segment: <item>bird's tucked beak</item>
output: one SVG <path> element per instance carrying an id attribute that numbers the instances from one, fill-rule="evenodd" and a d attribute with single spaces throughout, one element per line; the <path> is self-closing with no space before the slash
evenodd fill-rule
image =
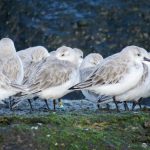
<path id="1" fill-rule="evenodd" d="M 146 61 L 150 62 L 150 59 L 148 58 L 144 57 L 144 61 Z"/>

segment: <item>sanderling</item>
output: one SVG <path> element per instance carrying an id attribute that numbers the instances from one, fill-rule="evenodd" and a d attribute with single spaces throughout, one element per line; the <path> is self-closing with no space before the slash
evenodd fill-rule
<path id="1" fill-rule="evenodd" d="M 23 64 L 24 70 L 24 75 L 23 84 L 28 77 L 30 73 L 30 72 L 33 68 L 35 64 L 36 63 L 49 56 L 49 54 L 47 50 L 47 49 L 42 46 L 34 46 L 36 47 L 32 47 L 22 50 L 18 51 L 17 53 L 21 59 Z"/>
<path id="2" fill-rule="evenodd" d="M 138 82 L 139 82 L 143 74 L 144 67 L 143 64 L 144 63 L 149 60 L 147 51 L 139 47 L 135 46 L 126 46 L 122 51 L 118 53 L 108 57 L 101 63 L 98 66 L 95 70 L 86 81 L 80 83 L 70 88 L 70 90 L 74 90 L 87 89 L 93 91 L 98 94 L 102 95 L 111 96 L 113 97 L 115 103 L 116 103 L 115 96 L 122 94 L 127 91 L 136 86 Z M 118 111 L 118 107 L 116 104 L 117 109 Z"/>
<path id="3" fill-rule="evenodd" d="M 69 88 L 74 85 L 78 83 L 79 83 L 79 70 L 78 63 L 82 61 L 83 59 L 80 57 L 77 58 L 77 56 L 79 56 L 76 52 L 76 51 L 69 47 L 64 46 L 62 47 L 57 49 L 55 53 L 55 57 L 51 56 L 53 57 L 50 56 L 39 62 L 37 66 L 33 68 L 32 72 L 30 76 L 26 82 L 27 87 L 28 85 L 28 93 L 26 94 L 34 94 L 38 96 L 46 101 L 51 98 L 52 99 L 57 99 L 61 97 L 70 92 Z"/>
<path id="4" fill-rule="evenodd" d="M 26 81 L 29 77 L 33 69 L 38 62 L 51 55 L 49 54 L 48 50 L 45 47 L 41 46 L 33 46 L 35 47 L 30 47 L 23 50 L 18 51 L 17 53 L 21 59 L 22 63 L 23 63 L 24 73 L 24 78 L 22 84 L 24 85 Z M 31 107 L 31 102 L 29 98 L 28 101 Z M 37 99 L 37 97 L 33 98 L 36 99 Z"/>
<path id="5" fill-rule="evenodd" d="M 77 63 L 79 68 L 83 60 L 83 51 L 81 49 L 77 48 L 73 48 L 73 49 L 76 53 L 75 58 L 76 56 L 76 61 L 73 62 L 76 62 L 76 65 Z M 51 55 L 55 56 L 57 50 L 65 48 L 66 49 L 71 47 L 62 46 L 55 51 L 50 52 L 50 56 Z M 59 108 L 63 109 L 63 104 L 61 100 L 62 99 L 58 99 L 58 104 Z M 55 110 L 56 102 L 55 98 L 53 101 L 54 110 Z"/>
<path id="6" fill-rule="evenodd" d="M 138 83 L 135 87 L 122 94 L 115 97 L 116 99 L 116 101 L 123 102 L 124 102 L 125 108 L 125 109 L 129 109 L 126 102 L 129 101 L 133 102 L 132 110 L 134 110 L 134 108 L 138 102 L 139 102 L 143 99 L 141 98 L 146 98 L 150 96 L 150 85 L 149 87 L 150 83 L 150 62 L 146 61 L 148 62 L 143 63 L 144 71 L 142 77 Z M 140 102 L 139 104 L 140 108 L 141 108 Z"/>
<path id="7" fill-rule="evenodd" d="M 76 59 L 80 62 L 76 62 L 78 65 L 79 68 L 83 60 L 83 51 L 81 49 L 77 48 L 73 48 L 73 50 L 75 50 L 77 54 L 76 57 L 77 57 Z M 80 58 L 82 59 L 77 59 Z"/>
<path id="8" fill-rule="evenodd" d="M 19 56 L 23 62 L 23 64 L 25 60 L 25 62 L 28 61 L 37 62 L 43 59 L 44 58 L 49 56 L 48 50 L 44 47 L 42 46 L 36 46 L 34 47 L 30 47 L 26 49 L 22 50 L 21 50 L 17 52 Z"/>
<path id="9" fill-rule="evenodd" d="M 88 55 L 84 58 L 84 59 L 80 67 L 80 82 L 82 82 L 86 80 L 95 69 L 95 68 L 103 59 L 103 58 L 100 54 L 96 53 L 92 53 Z M 91 91 L 87 90 L 82 90 L 82 92 L 86 99 L 92 101 L 97 102 L 99 97 L 99 95 Z"/>
<path id="10" fill-rule="evenodd" d="M 7 38 L 4 38 L 0 40 L 0 75 L 0 100 L 3 100 L 12 96 L 21 91 L 23 89 L 13 87 L 14 83 L 15 84 L 21 85 L 23 78 L 24 74 L 23 67 L 22 63 L 19 57 L 16 52 L 15 45 L 14 47 L 14 43 L 11 39 Z"/>

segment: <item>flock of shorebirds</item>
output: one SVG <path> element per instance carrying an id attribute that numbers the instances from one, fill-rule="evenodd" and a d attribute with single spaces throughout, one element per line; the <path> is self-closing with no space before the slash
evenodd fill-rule
<path id="1" fill-rule="evenodd" d="M 13 109 L 19 105 L 23 100 L 28 100 L 28 101 L 32 110 L 32 100 L 38 97 L 45 101 L 47 107 L 49 110 L 48 100 L 51 99 L 53 100 L 54 108 L 55 110 L 56 100 L 71 92 L 75 90 L 81 90 L 85 98 L 95 103 L 97 103 L 99 108 L 101 104 L 105 103 L 109 106 L 109 102 L 114 102 L 117 110 L 119 111 L 118 102 L 123 102 L 125 110 L 129 110 L 127 102 L 133 102 L 132 110 L 136 106 L 134 105 L 139 104 L 142 99 L 150 96 L 150 54 L 144 49 L 140 47 L 136 46 L 128 46 L 124 48 L 119 52 L 108 57 L 104 59 L 99 53 L 92 53 L 83 58 L 83 53 L 80 49 L 62 46 L 55 50 L 49 53 L 47 49 L 42 46 L 38 46 L 32 47 L 16 52 L 15 48 L 14 43 L 11 39 L 7 38 L 0 39 L 0 103 L 5 103 L 5 100 L 9 99 L 10 103 L 10 109 Z"/>

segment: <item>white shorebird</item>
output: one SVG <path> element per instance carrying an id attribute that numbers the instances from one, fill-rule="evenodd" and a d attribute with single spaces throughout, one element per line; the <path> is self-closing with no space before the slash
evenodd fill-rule
<path id="1" fill-rule="evenodd" d="M 31 74 L 25 84 L 28 86 L 28 93 L 25 93 L 30 95 L 34 94 L 47 102 L 48 99 L 57 99 L 62 97 L 68 93 L 70 92 L 69 88 L 79 82 L 79 63 L 83 60 L 76 52 L 76 51 L 69 47 L 64 46 L 62 47 L 57 49 L 55 53 L 55 58 L 54 56 L 50 56 L 39 62 L 33 69 Z M 48 103 L 47 106 L 48 108 Z"/>
<path id="2" fill-rule="evenodd" d="M 93 91 L 98 94 L 102 95 L 111 96 L 113 97 L 115 104 L 116 104 L 116 99 L 114 98 L 118 95 L 122 94 L 131 89 L 135 87 L 141 79 L 144 71 L 144 67 L 143 64 L 147 62 L 145 61 L 150 61 L 149 58 L 147 51 L 139 47 L 135 46 L 127 46 L 119 53 L 118 53 L 106 58 L 102 63 L 100 63 L 93 73 L 86 80 L 86 81 L 80 83 L 69 89 L 72 90 L 78 90 L 87 89 Z M 116 105 L 117 109 L 118 111 L 118 106 Z"/>
<path id="3" fill-rule="evenodd" d="M 51 55 L 49 54 L 48 50 L 45 47 L 41 46 L 33 46 L 35 47 L 31 47 L 18 51 L 17 53 L 21 59 L 23 66 L 24 72 L 24 76 L 22 84 L 25 84 L 26 80 L 29 78 L 32 71 L 35 65 L 42 60 Z M 31 107 L 31 104 L 32 106 L 30 99 L 28 99 L 28 101 Z M 35 101 L 38 97 L 34 97 Z"/>
<path id="4" fill-rule="evenodd" d="M 79 68 L 83 60 L 83 51 L 82 50 L 77 48 L 73 48 L 73 51 L 74 49 L 77 55 L 76 56 L 77 58 L 75 59 L 82 58 L 78 60 L 80 61 L 78 62 L 77 63 Z"/>
<path id="5" fill-rule="evenodd" d="M 24 74 L 23 67 L 22 63 L 19 57 L 16 52 L 15 45 L 14 47 L 14 43 L 11 39 L 7 38 L 4 38 L 0 40 L 0 101 L 1 101 L 12 96 L 21 91 L 21 89 L 15 88 L 14 89 L 13 84 L 17 84 L 21 85 L 23 78 Z"/>
<path id="6" fill-rule="evenodd" d="M 129 109 L 126 102 L 128 102 L 129 101 L 133 102 L 133 105 L 132 110 L 134 110 L 134 107 L 137 105 L 135 104 L 139 104 L 139 105 L 141 109 L 141 107 L 140 103 L 139 102 L 143 99 L 141 98 L 146 98 L 150 96 L 150 85 L 149 87 L 150 83 L 150 62 L 147 62 L 143 64 L 144 70 L 142 77 L 136 86 L 128 91 L 120 95 L 116 96 L 116 101 L 123 102 L 125 102 L 124 104 L 126 109 Z"/>
<path id="7" fill-rule="evenodd" d="M 75 59 L 79 61 L 76 62 L 78 65 L 79 68 L 83 60 L 83 51 L 81 49 L 77 48 L 73 48 L 73 49 L 76 53 L 75 57 L 77 58 Z M 63 106 L 63 102 L 60 100 L 62 99 L 58 99 L 59 104 L 58 102 L 59 108 L 61 108 L 62 110 Z M 55 56 L 56 55 L 56 51 L 58 50 L 50 52 L 50 56 L 51 55 Z M 54 98 L 53 103 L 54 109 L 55 111 L 56 105 L 56 101 Z M 66 49 L 71 47 L 62 46 L 59 48 L 57 49 L 61 49 L 65 48 Z"/>
<path id="8" fill-rule="evenodd" d="M 83 51 L 82 50 L 77 48 L 73 48 L 73 49 L 76 53 L 77 54 L 73 57 L 75 57 L 76 61 L 73 62 L 76 62 L 76 65 L 77 63 L 79 68 L 83 60 Z M 62 49 L 69 49 L 71 48 L 66 46 L 62 46 L 60 47 L 55 51 L 51 51 L 50 54 L 51 56 L 56 57 L 56 51 L 60 51 Z M 59 108 L 63 108 L 63 103 L 60 98 L 59 100 L 58 98 L 58 102 Z M 56 100 L 55 98 L 53 101 L 53 103 L 54 111 L 56 108 L 56 103 L 57 105 Z M 59 59 L 58 57 L 57 59 Z"/>
<path id="9" fill-rule="evenodd" d="M 88 55 L 87 55 L 84 59 L 80 67 L 80 82 L 82 82 L 86 80 L 95 69 L 95 68 L 103 59 L 103 58 L 100 54 L 96 53 L 92 53 Z M 84 95 L 87 100 L 97 102 L 99 98 L 99 95 L 91 91 L 87 90 L 82 90 L 82 94 Z"/>
<path id="10" fill-rule="evenodd" d="M 45 47 L 41 46 L 37 46 L 33 47 L 30 47 L 26 49 L 22 50 L 21 50 L 17 52 L 19 56 L 23 62 L 23 63 L 27 61 L 37 62 L 43 59 L 44 58 L 48 57 L 49 55 L 48 51 Z"/>
<path id="11" fill-rule="evenodd" d="M 18 51 L 17 53 L 21 59 L 22 63 L 23 63 L 24 71 L 24 75 L 23 84 L 28 77 L 29 77 L 30 73 L 31 70 L 32 72 L 32 66 L 33 68 L 35 64 L 45 58 L 49 56 L 51 54 L 49 54 L 47 49 L 45 47 L 41 46 L 34 46 L 36 47 L 32 47 L 22 50 Z"/>

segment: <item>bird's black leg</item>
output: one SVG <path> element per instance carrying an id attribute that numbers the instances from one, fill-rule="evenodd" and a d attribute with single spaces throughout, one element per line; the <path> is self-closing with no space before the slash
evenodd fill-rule
<path id="1" fill-rule="evenodd" d="M 127 104 L 127 101 L 124 101 L 124 105 L 125 111 L 129 111 L 129 108 Z"/>
<path id="2" fill-rule="evenodd" d="M 109 112 L 110 108 L 110 105 L 108 104 L 106 104 L 107 109 Z"/>
<path id="3" fill-rule="evenodd" d="M 61 102 L 61 99 L 58 99 L 58 102 Z"/>
<path id="4" fill-rule="evenodd" d="M 113 100 L 114 102 L 118 113 L 119 112 L 120 112 L 118 105 L 118 102 L 116 100 L 114 95 Z"/>
<path id="5" fill-rule="evenodd" d="M 33 109 L 32 104 L 30 99 L 28 99 L 29 104 L 30 106 L 30 108 L 33 112 Z"/>
<path id="6" fill-rule="evenodd" d="M 143 100 L 143 98 L 140 98 L 138 102 L 138 104 L 140 108 L 141 111 L 142 108 L 141 103 Z"/>
<path id="7" fill-rule="evenodd" d="M 134 101 L 132 106 L 132 110 L 133 112 L 136 105 L 136 102 Z"/>
<path id="8" fill-rule="evenodd" d="M 10 111 L 11 110 L 13 110 L 12 106 L 13 106 L 14 101 L 13 97 L 10 97 L 9 104 Z"/>
<path id="9" fill-rule="evenodd" d="M 12 112 L 12 99 L 10 99 L 9 104 L 9 108 Z"/>
<path id="10" fill-rule="evenodd" d="M 32 111 L 33 111 L 33 107 L 30 99 L 28 99 L 28 102 Z M 36 96 L 33 98 L 34 102 L 37 98 L 38 100 L 38 96 Z"/>
<path id="11" fill-rule="evenodd" d="M 100 109 L 100 103 L 99 105 L 100 100 L 98 100 L 97 103 L 97 108 Z"/>
<path id="12" fill-rule="evenodd" d="M 54 112 L 56 109 L 56 101 L 57 100 L 53 99 L 53 106 Z"/>
<path id="13" fill-rule="evenodd" d="M 48 102 L 45 98 L 44 102 L 45 101 L 46 106 L 49 111 L 50 109 L 48 103 Z"/>
<path id="14" fill-rule="evenodd" d="M 138 104 L 140 108 L 141 111 L 142 107 L 140 103 L 138 103 Z"/>
<path id="15" fill-rule="evenodd" d="M 126 105 L 125 101 L 123 102 L 125 111 L 126 111 Z"/>

